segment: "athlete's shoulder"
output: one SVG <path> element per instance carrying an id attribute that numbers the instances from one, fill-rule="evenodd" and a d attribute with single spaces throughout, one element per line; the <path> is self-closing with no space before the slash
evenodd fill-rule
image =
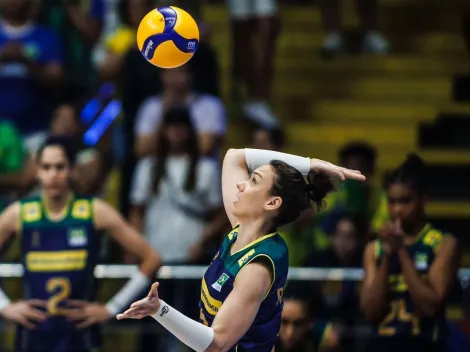
<path id="1" fill-rule="evenodd" d="M 42 219 L 43 213 L 42 198 L 38 195 L 32 195 L 20 199 L 17 203 L 18 205 L 18 209 L 21 222 L 36 222 Z"/>
<path id="2" fill-rule="evenodd" d="M 72 200 L 71 209 L 71 216 L 76 219 L 88 220 L 92 220 L 94 216 L 94 210 L 93 205 L 95 198 L 90 196 L 75 194 Z"/>
<path id="3" fill-rule="evenodd" d="M 422 238 L 422 243 L 427 246 L 430 247 L 435 250 L 440 246 L 442 242 L 449 238 L 454 238 L 454 236 L 448 233 L 446 233 L 431 225 L 432 224 L 427 224 L 424 230 L 423 229 L 424 232 Z"/>

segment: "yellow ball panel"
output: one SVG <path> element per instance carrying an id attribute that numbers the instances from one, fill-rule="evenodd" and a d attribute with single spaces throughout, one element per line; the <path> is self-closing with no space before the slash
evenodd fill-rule
<path id="1" fill-rule="evenodd" d="M 152 59 L 150 62 L 155 65 L 162 68 L 174 68 L 182 65 L 189 61 L 193 55 L 192 53 L 184 53 L 179 50 L 171 41 L 168 41 L 163 43 L 158 46 Z"/>
<path id="2" fill-rule="evenodd" d="M 199 29 L 197 24 L 191 15 L 187 12 L 177 7 L 170 6 L 177 14 L 177 20 L 175 25 L 174 30 L 183 37 L 187 39 L 191 39 L 196 38 L 199 42 Z"/>
<path id="3" fill-rule="evenodd" d="M 139 50 L 142 50 L 145 40 L 149 37 L 156 34 L 163 33 L 165 25 L 165 21 L 163 16 L 156 8 L 147 14 L 141 21 L 137 31 L 137 42 Z"/>

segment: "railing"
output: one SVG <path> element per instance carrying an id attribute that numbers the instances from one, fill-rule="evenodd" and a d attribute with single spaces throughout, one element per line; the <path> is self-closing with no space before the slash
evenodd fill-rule
<path id="1" fill-rule="evenodd" d="M 358 281 L 362 280 L 363 274 L 363 269 L 325 268 L 289 268 L 289 279 L 300 281 L 318 281 L 322 280 L 329 281 L 343 281 L 347 280 Z M 157 278 L 164 279 L 201 279 L 207 268 L 206 266 L 162 266 L 157 274 Z M 95 274 L 96 278 L 105 279 L 121 279 L 130 277 L 139 269 L 134 265 L 97 265 L 95 269 Z M 24 272 L 23 264 L 14 263 L 4 263 L 0 265 L 0 278 L 8 278 L 22 277 Z M 470 268 L 463 268 L 459 270 L 459 275 L 462 285 L 466 288 L 470 282 Z"/>

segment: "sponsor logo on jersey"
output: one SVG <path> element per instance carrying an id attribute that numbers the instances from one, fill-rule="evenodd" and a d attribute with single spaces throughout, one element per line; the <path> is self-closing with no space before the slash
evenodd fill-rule
<path id="1" fill-rule="evenodd" d="M 73 247 L 84 246 L 87 244 L 87 234 L 86 229 L 82 228 L 70 228 L 68 232 L 68 244 Z"/>
<path id="2" fill-rule="evenodd" d="M 422 270 L 427 269 L 428 265 L 428 258 L 427 254 L 423 253 L 416 253 L 414 258 L 415 264 L 417 269 Z"/>
<path id="3" fill-rule="evenodd" d="M 248 262 L 255 253 L 255 249 L 252 249 L 247 253 L 240 259 L 238 261 L 239 267 L 241 267 Z"/>
<path id="4" fill-rule="evenodd" d="M 229 278 L 230 277 L 226 274 L 224 272 L 216 282 L 212 284 L 212 288 L 213 288 L 219 292 L 221 292 L 222 287 Z"/>

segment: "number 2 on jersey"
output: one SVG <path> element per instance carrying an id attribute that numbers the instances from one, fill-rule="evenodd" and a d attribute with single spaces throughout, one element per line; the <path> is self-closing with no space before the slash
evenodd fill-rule
<path id="1" fill-rule="evenodd" d="M 70 282 L 67 278 L 61 277 L 57 278 L 52 278 L 48 280 L 46 284 L 46 288 L 47 292 L 53 294 L 50 298 L 47 305 L 47 310 L 49 314 L 54 315 L 61 315 L 61 310 L 58 306 L 59 304 L 70 296 L 71 290 L 71 286 Z"/>
<path id="2" fill-rule="evenodd" d="M 395 320 L 399 320 L 398 321 L 412 324 L 412 335 L 418 335 L 420 331 L 419 325 L 419 321 L 417 317 L 411 313 L 407 312 L 405 300 L 401 299 L 399 300 L 395 300 L 390 303 L 390 311 L 382 322 L 379 327 L 379 334 L 386 336 L 394 335 L 397 329 L 389 325 Z"/>

